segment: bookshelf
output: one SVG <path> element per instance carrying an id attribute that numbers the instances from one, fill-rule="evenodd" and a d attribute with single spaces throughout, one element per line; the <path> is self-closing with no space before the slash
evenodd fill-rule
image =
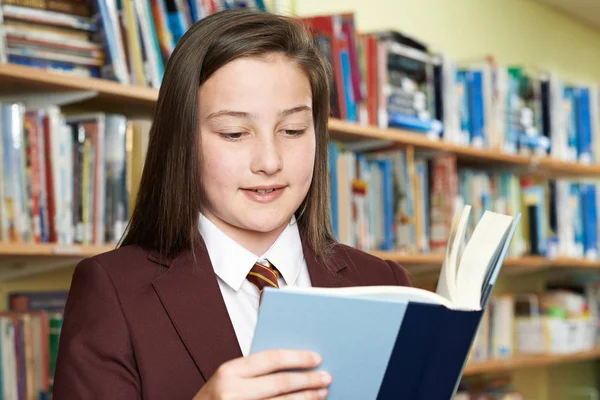
<path id="1" fill-rule="evenodd" d="M 450 143 L 440 140 L 429 139 L 424 135 L 401 129 L 393 128 L 382 129 L 377 127 L 361 125 L 332 118 L 329 123 L 331 138 L 343 142 L 354 142 L 367 140 L 376 141 L 372 146 L 383 147 L 412 147 L 417 151 L 424 151 L 456 154 L 458 160 L 481 166 L 486 165 L 503 166 L 509 168 L 518 169 L 525 173 L 544 176 L 561 177 L 577 176 L 582 177 L 596 177 L 600 175 L 600 165 L 586 165 L 579 163 L 567 162 L 553 159 L 549 157 L 541 157 L 507 154 L 489 149 L 482 149 Z"/>
<path id="2" fill-rule="evenodd" d="M 560 161 L 552 158 L 505 154 L 489 149 L 482 149 L 429 139 L 425 135 L 397 128 L 383 129 L 330 118 L 329 123 L 331 139 L 348 143 L 362 142 L 375 148 L 411 147 L 418 151 L 438 152 L 455 154 L 460 161 L 482 165 L 493 165 L 519 169 L 523 172 L 555 177 L 559 176 L 600 177 L 600 165 L 584 165 L 580 163 Z M 27 93 L 92 93 L 86 98 L 73 100 L 67 104 L 83 109 L 107 111 L 117 111 L 121 113 L 149 118 L 157 100 L 159 90 L 132 85 L 125 85 L 101 79 L 70 76 L 39 70 L 31 67 L 7 64 L 0 64 L 0 100 L 4 97 L 13 99 Z M 0 244 L 0 259 L 6 260 L 8 256 L 20 258 L 20 271 L 18 278 L 38 272 L 36 268 L 30 271 L 28 267 L 30 259 L 42 256 L 56 260 L 75 257 L 82 258 L 110 250 L 115 246 L 64 246 L 52 244 Z M 506 259 L 506 270 L 516 272 L 561 268 L 600 268 L 600 262 L 566 258 L 549 259 L 537 256 L 527 256 Z M 372 251 L 375 256 L 394 260 L 407 268 L 413 273 L 438 271 L 442 261 L 442 254 L 404 254 L 392 252 Z M 7 277 L 0 273 L 0 278 Z"/>
<path id="3" fill-rule="evenodd" d="M 43 95 L 68 110 L 79 109 L 120 113 L 130 117 L 150 117 L 157 100 L 158 90 L 97 79 L 67 76 L 46 72 L 23 66 L 0 64 L 0 98 L 23 100 L 27 104 Z M 474 148 L 431 139 L 421 134 L 399 129 L 382 129 L 372 126 L 365 126 L 336 119 L 330 119 L 329 126 L 332 139 L 352 145 L 363 145 L 378 148 L 410 148 L 417 153 L 440 154 L 455 154 L 460 164 L 491 168 L 499 167 L 516 170 L 521 173 L 545 177 L 563 177 L 600 178 L 600 165 L 586 165 L 555 160 L 548 157 L 541 157 L 505 154 L 494 150 Z M 55 278 L 41 273 L 52 271 L 58 276 L 58 270 L 83 258 L 111 250 L 114 246 L 76 246 L 12 244 L 0 244 L 0 285 L 12 280 L 9 286 L 31 288 L 61 286 L 65 277 Z M 600 355 L 600 349 L 575 354 L 523 356 L 468 365 L 464 376 L 470 376 L 526 369 L 544 369 L 549 366 L 597 360 Z M 572 270 L 579 269 L 594 270 L 600 268 L 600 262 L 566 258 L 549 259 L 542 257 L 527 256 L 506 259 L 503 273 L 508 274 L 563 269 Z M 442 262 L 441 254 L 407 254 L 373 251 L 373 255 L 396 261 L 405 267 L 413 274 L 438 272 Z M 426 10 L 428 20 L 419 19 L 420 29 L 433 29 L 437 31 L 448 23 L 432 23 L 429 19 L 436 9 L 448 8 L 455 13 L 458 8 L 439 4 L 435 7 L 411 5 L 411 13 L 394 13 L 394 23 L 402 15 L 414 14 L 421 8 Z M 373 27 L 382 26 L 381 14 L 376 6 L 369 10 L 359 6 L 358 15 L 375 12 Z M 529 398 L 548 399 L 549 394 L 538 396 L 537 391 L 544 383 L 531 384 Z M 311 13 L 317 11 L 317 5 L 310 1 L 293 6 L 302 14 L 301 8 L 308 8 Z M 336 11 L 347 8 L 347 4 L 335 0 L 327 6 Z M 464 8 L 516 7 L 514 5 L 474 6 L 470 4 Z M 461 11 L 460 15 L 444 16 L 455 23 L 467 14 Z M 510 31 L 513 35 L 517 30 L 485 27 L 491 31 Z M 469 21 L 461 21 L 460 26 L 470 29 Z M 489 50 L 489 40 L 483 40 L 485 52 Z M 565 52 L 542 51 L 541 54 L 548 53 L 556 54 Z M 570 39 L 568 48 L 576 48 Z M 37 279 L 47 279 L 43 282 L 31 283 Z M 517 57 L 520 61 L 523 54 L 533 54 L 527 51 Z M 539 18 L 544 24 L 548 24 L 546 18 Z M 468 43 L 461 38 L 455 43 Z M 593 61 L 583 65 L 594 66 Z M 359 24 L 365 28 L 364 19 Z M 539 54 L 531 56 L 537 60 Z M 507 48 L 514 47 L 512 42 Z"/>

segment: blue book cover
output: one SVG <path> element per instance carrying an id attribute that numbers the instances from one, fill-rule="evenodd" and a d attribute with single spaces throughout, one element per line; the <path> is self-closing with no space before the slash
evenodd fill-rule
<path id="1" fill-rule="evenodd" d="M 439 134 L 443 129 L 443 125 L 440 120 L 430 119 L 422 119 L 417 116 L 408 115 L 398 112 L 389 112 L 388 115 L 389 126 L 424 132 L 427 133 L 432 133 Z"/>
<path id="2" fill-rule="evenodd" d="M 570 187 L 571 201 L 575 205 L 573 214 L 575 250 L 575 257 L 583 257 L 584 253 L 584 223 L 583 219 L 584 217 L 582 200 L 581 191 L 581 184 L 575 183 L 571 183 Z"/>
<path id="3" fill-rule="evenodd" d="M 576 112 L 577 140 L 577 151 L 578 161 L 586 163 L 591 163 L 592 161 L 591 140 L 592 142 L 591 133 L 590 104 L 590 98 L 589 89 L 585 88 L 575 88 L 574 93 L 577 104 Z"/>
<path id="4" fill-rule="evenodd" d="M 466 78 L 466 71 L 462 70 L 458 70 L 456 75 L 459 97 L 460 103 L 459 101 L 460 118 L 461 134 L 465 136 L 470 136 L 471 129 L 471 119 L 469 109 L 469 85 Z"/>
<path id="5" fill-rule="evenodd" d="M 574 92 L 573 88 L 569 87 L 564 87 L 564 98 L 566 102 L 569 106 L 569 112 L 566 117 L 569 122 L 567 125 L 567 133 L 568 147 L 569 161 L 575 161 L 577 157 L 578 139 L 576 103 Z"/>
<path id="6" fill-rule="evenodd" d="M 595 259 L 598 253 L 597 236 L 597 221 L 596 198 L 596 184 L 583 184 L 581 190 L 582 201 L 583 227 L 583 235 L 584 239 L 583 243 L 584 247 L 584 256 L 593 259 Z"/>
<path id="7" fill-rule="evenodd" d="M 173 38 L 173 43 L 176 45 L 189 27 L 185 15 L 183 11 L 178 9 L 176 4 L 174 0 L 166 0 L 165 7 L 166 5 L 167 15 L 168 27 L 172 34 Z"/>
<path id="8" fill-rule="evenodd" d="M 332 227 L 336 238 L 339 238 L 338 204 L 338 189 L 337 185 L 338 183 L 337 168 L 337 164 L 339 152 L 336 142 L 330 141 L 328 146 L 329 154 L 329 160 L 330 192 L 330 206 L 332 222 Z"/>
<path id="9" fill-rule="evenodd" d="M 393 164 L 391 159 L 376 160 L 381 171 L 383 183 L 383 208 L 384 236 L 381 244 L 380 249 L 384 251 L 389 251 L 393 250 L 395 242 L 394 225 L 394 209 Z"/>
<path id="10" fill-rule="evenodd" d="M 471 133 L 470 144 L 480 147 L 486 147 L 486 142 L 484 132 L 485 121 L 484 120 L 484 108 L 483 85 L 483 71 L 472 70 L 467 72 L 467 80 L 470 94 L 469 97 L 469 104 L 471 120 Z"/>
<path id="11" fill-rule="evenodd" d="M 521 134 L 515 122 L 511 122 L 510 115 L 515 113 L 515 108 L 518 103 L 519 93 L 519 78 L 509 73 L 508 76 L 508 86 L 506 98 L 507 117 L 506 118 L 506 133 L 504 146 L 505 152 L 514 153 L 519 149 L 519 138 Z"/>
<path id="12" fill-rule="evenodd" d="M 341 62 L 343 75 L 344 85 L 344 92 L 346 103 L 347 112 L 347 116 L 346 120 L 354 122 L 358 122 L 357 108 L 353 93 L 352 87 L 351 72 L 351 67 L 349 55 L 349 51 L 344 49 L 345 50 L 341 50 Z"/>
<path id="13" fill-rule="evenodd" d="M 328 400 L 344 400 L 351 399 L 372 400 L 407 399 L 416 400 L 449 399 L 454 395 L 482 316 L 521 215 L 513 217 L 487 211 L 482 217 L 460 256 L 458 249 L 462 246 L 471 207 L 466 206 L 456 214 L 453 223 L 455 235 L 449 241 L 451 248 L 440 276 L 440 284 L 435 292 L 410 287 L 390 286 L 372 286 L 337 288 L 265 288 L 250 353 L 283 348 L 316 351 L 322 356 L 323 362 L 317 369 L 327 371 L 334 377 L 329 389 Z"/>

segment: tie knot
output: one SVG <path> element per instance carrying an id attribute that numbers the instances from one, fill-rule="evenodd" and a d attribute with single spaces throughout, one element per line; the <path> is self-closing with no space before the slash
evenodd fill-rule
<path id="1" fill-rule="evenodd" d="M 247 279 L 258 288 L 260 295 L 261 300 L 264 287 L 268 286 L 278 288 L 278 279 L 280 275 L 279 271 L 269 263 L 269 266 L 266 266 L 257 262 L 254 265 L 251 270 L 248 274 Z"/>

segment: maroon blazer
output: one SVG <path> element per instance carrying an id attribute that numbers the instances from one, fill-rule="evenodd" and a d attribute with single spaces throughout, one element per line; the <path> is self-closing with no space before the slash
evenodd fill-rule
<path id="1" fill-rule="evenodd" d="M 136 246 L 128 246 L 83 260 L 75 269 L 64 316 L 54 382 L 54 400 L 178 399 L 191 400 L 221 364 L 242 354 L 204 243 L 200 243 L 194 253 L 186 251 L 170 262 L 161 262 L 153 253 Z M 333 267 L 328 269 L 318 261 L 310 247 L 302 238 L 305 257 L 312 285 L 319 287 L 331 287 L 377 285 L 411 285 L 406 272 L 396 263 L 383 260 L 344 245 L 335 245 Z"/>

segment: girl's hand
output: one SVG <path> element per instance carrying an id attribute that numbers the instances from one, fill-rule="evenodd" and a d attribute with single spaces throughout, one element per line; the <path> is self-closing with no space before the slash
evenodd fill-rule
<path id="1" fill-rule="evenodd" d="M 244 400 L 261 400 L 265 399 L 276 400 L 325 399 L 327 395 L 327 388 L 331 381 L 331 376 L 323 371 L 291 371 L 280 372 L 284 370 L 311 369 L 317 367 L 321 362 L 321 357 L 317 354 L 305 351 L 281 350 L 268 350 L 228 361 L 221 366 L 196 395 L 193 400 L 225 400 L 229 399 Z"/>

